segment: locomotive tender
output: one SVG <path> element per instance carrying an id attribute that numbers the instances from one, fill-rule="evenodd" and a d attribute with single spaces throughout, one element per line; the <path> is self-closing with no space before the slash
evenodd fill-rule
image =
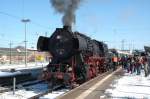
<path id="1" fill-rule="evenodd" d="M 48 63 L 47 69 L 43 74 L 44 79 L 45 79 L 52 82 L 52 86 L 56 84 L 60 84 L 71 85 L 74 83 L 82 83 L 96 76 L 97 76 L 98 73 L 101 73 L 107 71 L 108 64 L 111 59 L 111 58 L 108 57 L 108 48 L 106 44 L 102 42 L 95 40 L 94 40 L 87 36 L 78 32 L 72 32 L 71 27 L 69 26 L 65 26 L 62 28 L 56 28 L 55 32 L 52 34 L 50 38 L 41 36 L 39 37 L 37 45 L 37 49 L 40 51 L 46 51 L 50 53 L 53 57 L 52 56 L 52 61 Z"/>

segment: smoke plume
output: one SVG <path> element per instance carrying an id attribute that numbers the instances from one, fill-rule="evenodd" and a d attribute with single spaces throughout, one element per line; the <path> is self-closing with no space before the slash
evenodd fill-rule
<path id="1" fill-rule="evenodd" d="M 62 13 L 63 14 L 63 18 L 62 19 L 63 25 L 71 26 L 74 22 L 75 24 L 75 12 L 78 8 L 79 4 L 80 4 L 81 0 L 50 0 L 50 2 L 56 11 L 57 12 Z"/>

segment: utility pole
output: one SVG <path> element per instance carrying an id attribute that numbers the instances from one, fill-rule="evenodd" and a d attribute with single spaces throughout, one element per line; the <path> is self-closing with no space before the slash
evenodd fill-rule
<path id="1" fill-rule="evenodd" d="M 23 19 L 20 21 L 24 23 L 24 28 L 25 38 L 25 42 L 24 40 L 25 44 L 25 66 L 27 66 L 27 46 L 26 33 L 27 29 L 26 31 L 26 24 L 31 21 L 28 19 Z"/>
<path id="2" fill-rule="evenodd" d="M 47 37 L 47 32 L 45 32 L 45 37 Z"/>
<path id="3" fill-rule="evenodd" d="M 8 63 L 12 64 L 12 59 L 11 61 L 12 57 L 11 59 L 12 55 L 12 45 L 11 40 L 9 44 L 10 50 L 10 62 Z"/>
<path id="4" fill-rule="evenodd" d="M 114 48 L 116 48 L 116 44 L 117 42 L 116 41 L 117 31 L 114 27 L 113 31 L 114 37 Z"/>
<path id="5" fill-rule="evenodd" d="M 134 43 L 132 43 L 132 47 L 133 51 L 135 50 L 134 45 Z"/>
<path id="6" fill-rule="evenodd" d="M 122 45 L 121 43 L 122 47 L 123 48 L 121 48 L 123 52 L 124 48 L 125 39 L 124 41 L 124 39 L 121 41 Z"/>
<path id="7" fill-rule="evenodd" d="M 128 51 L 129 49 L 129 53 L 131 53 L 131 43 L 129 43 L 129 44 L 128 47 L 129 45 Z"/>

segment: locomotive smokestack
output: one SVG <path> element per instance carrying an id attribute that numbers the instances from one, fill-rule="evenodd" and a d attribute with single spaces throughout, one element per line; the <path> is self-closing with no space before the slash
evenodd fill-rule
<path id="1" fill-rule="evenodd" d="M 63 18 L 62 19 L 63 25 L 70 26 L 72 26 L 73 23 L 75 23 L 75 12 L 78 8 L 79 4 L 80 4 L 81 0 L 50 0 L 50 2 L 56 11 L 56 12 L 61 13 L 63 14 Z"/>
<path id="2" fill-rule="evenodd" d="M 72 30 L 71 26 L 64 25 L 63 28 L 64 29 L 69 31 L 73 31 Z"/>

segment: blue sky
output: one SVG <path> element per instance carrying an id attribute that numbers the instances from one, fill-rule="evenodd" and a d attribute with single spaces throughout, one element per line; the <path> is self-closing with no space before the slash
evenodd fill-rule
<path id="1" fill-rule="evenodd" d="M 92 38 L 96 39 L 100 41 L 104 41 L 108 44 L 110 48 L 114 47 L 121 48 L 121 41 L 123 40 L 125 41 L 124 45 L 126 49 L 135 48 L 142 49 L 144 45 L 150 45 L 150 36 L 149 38 L 150 32 L 150 0 L 83 0 L 80 6 L 76 12 L 76 22 L 73 29 L 85 34 L 86 34 Z M 0 0 L 0 38 L 1 42 L 0 43 L 0 47 L 9 47 L 10 40 L 13 44 L 13 46 L 24 45 L 23 40 L 24 42 L 24 24 L 20 20 L 24 18 L 28 18 L 32 21 L 27 24 L 27 32 L 28 48 L 35 47 L 36 45 L 37 39 L 39 35 L 45 35 L 45 32 L 47 32 L 49 37 L 52 34 L 56 27 L 62 27 L 61 19 L 62 15 L 54 11 L 49 2 L 49 0 Z"/>

